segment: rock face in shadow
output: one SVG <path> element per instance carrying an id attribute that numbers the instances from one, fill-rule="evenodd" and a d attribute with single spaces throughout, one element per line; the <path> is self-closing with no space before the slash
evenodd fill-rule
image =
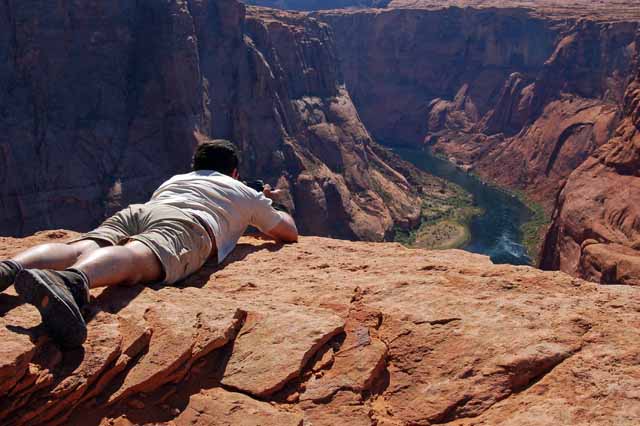
<path id="1" fill-rule="evenodd" d="M 387 6 L 391 0 L 245 0 L 244 3 L 253 5 L 281 9 L 300 11 L 308 11 L 347 8 L 383 8 Z"/>
<path id="2" fill-rule="evenodd" d="M 12 288 L 0 296 L 0 425 L 131 425 L 138 424 L 189 425 L 423 425 L 447 423 L 454 425 L 597 425 L 638 423 L 637 391 L 639 384 L 636 344 L 640 336 L 640 294 L 636 287 L 603 287 L 557 272 L 543 272 L 532 268 L 494 265 L 485 257 L 459 251 L 410 250 L 396 244 L 358 243 L 310 237 L 288 247 L 246 237 L 223 267 L 208 266 L 178 286 L 117 288 L 94 292 L 87 341 L 81 350 L 62 352 L 41 332 L 37 310 L 19 303 Z M 0 258 L 37 243 L 63 241 L 77 234 L 55 230 L 24 239 L 0 238 Z"/>
<path id="3" fill-rule="evenodd" d="M 552 212 L 557 194 L 570 174 L 613 136 L 622 116 L 624 91 L 632 75 L 632 66 L 637 55 L 636 42 L 637 21 L 604 22 L 570 17 L 561 21 L 527 9 L 508 8 L 512 4 L 502 2 L 499 8 L 475 9 L 444 8 L 434 3 L 425 9 L 392 9 L 369 11 L 330 11 L 313 14 L 333 27 L 347 85 L 364 122 L 376 139 L 391 144 L 431 145 L 440 154 L 497 184 L 524 191 Z"/>
<path id="4" fill-rule="evenodd" d="M 542 267 L 556 269 L 602 283 L 640 285 L 640 77 L 628 86 L 625 98 L 624 117 L 613 138 L 596 152 L 570 176 L 566 185 L 560 194 L 553 222 L 544 249 Z"/>
<path id="5" fill-rule="evenodd" d="M 89 2 L 56 4 L 37 0 L 20 1 L 8 0 L 0 4 L 0 83 L 0 234 L 21 236 L 39 229 L 60 227 L 87 230 L 124 205 L 145 200 L 159 183 L 173 174 L 188 171 L 192 152 L 203 136 L 232 138 L 242 148 L 244 177 L 260 177 L 289 191 L 288 202 L 305 233 L 379 240 L 395 225 L 413 223 L 420 213 L 416 188 L 380 158 L 346 91 L 335 57 L 334 43 L 326 25 L 300 15 L 255 11 L 247 14 L 244 6 L 233 0 L 118 1 L 103 5 Z"/>

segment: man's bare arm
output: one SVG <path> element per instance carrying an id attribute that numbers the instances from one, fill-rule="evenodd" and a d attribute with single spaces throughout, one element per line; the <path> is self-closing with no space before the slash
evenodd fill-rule
<path id="1" fill-rule="evenodd" d="M 264 234 L 280 242 L 287 243 L 293 243 L 298 241 L 298 231 L 294 219 L 288 213 L 281 211 L 277 211 L 281 218 L 280 222 L 275 227 Z M 265 185 L 263 191 L 264 195 L 274 201 L 278 200 L 282 193 L 282 190 L 274 189 L 269 185 Z"/>
<path id="2" fill-rule="evenodd" d="M 298 241 L 298 233 L 296 225 L 294 219 L 288 214 L 281 211 L 277 213 L 281 216 L 281 221 L 272 229 L 265 233 L 268 236 L 280 242 L 287 243 L 293 243 Z"/>

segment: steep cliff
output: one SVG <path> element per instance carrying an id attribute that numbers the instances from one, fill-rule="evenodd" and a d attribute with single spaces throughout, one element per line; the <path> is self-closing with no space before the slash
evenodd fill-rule
<path id="1" fill-rule="evenodd" d="M 323 10 L 345 8 L 375 8 L 386 7 L 390 2 L 390 0 L 246 0 L 242 2 L 247 4 L 282 9 L 302 11 Z"/>
<path id="2" fill-rule="evenodd" d="M 231 258 L 220 268 L 209 266 L 177 287 L 133 287 L 94 291 L 87 341 L 81 350 L 62 352 L 42 335 L 38 311 L 19 302 L 12 289 L 0 295 L 0 425 L 213 425 L 314 426 L 353 425 L 531 425 L 634 425 L 639 423 L 638 392 L 640 385 L 637 346 L 640 335 L 640 294 L 638 288 L 597 286 L 559 273 L 543 272 L 532 268 L 492 265 L 487 258 L 465 252 L 409 250 L 396 244 L 355 243 L 321 238 L 303 238 L 298 245 L 281 246 L 245 237 Z M 0 238 L 0 258 L 33 244 L 70 238 L 75 234 L 55 230 L 23 240 Z"/>
<path id="3" fill-rule="evenodd" d="M 239 142 L 245 155 L 245 164 L 252 173 L 263 176 L 289 190 L 291 207 L 303 233 L 375 240 L 381 240 L 394 224 L 407 225 L 416 221 L 420 213 L 420 203 L 417 194 L 418 178 L 410 182 L 381 158 L 344 87 L 331 35 L 326 26 L 303 15 L 263 9 L 250 9 L 245 21 L 229 23 L 230 29 L 245 28 L 239 53 L 234 44 L 201 43 L 201 56 L 204 78 L 210 83 L 212 120 L 210 133 L 217 137 L 228 137 Z M 214 28 L 206 25 L 208 15 L 204 15 L 199 36 L 203 41 L 217 38 L 206 34 Z"/>
<path id="4" fill-rule="evenodd" d="M 314 10 L 346 8 L 361 8 L 365 7 L 436 10 L 448 7 L 468 7 L 480 9 L 499 8 L 516 8 L 525 9 L 538 16 L 559 19 L 567 19 L 586 18 L 591 20 L 610 21 L 619 21 L 640 20 L 640 7 L 628 0 L 506 0 L 382 0 L 244 0 L 245 3 L 283 9 L 302 10 Z"/>
<path id="5" fill-rule="evenodd" d="M 403 9 L 364 11 L 329 11 L 313 15 L 333 26 L 347 85 L 364 122 L 375 138 L 389 144 L 430 144 L 438 152 L 496 183 L 525 191 L 551 211 L 557 194 L 568 176 L 594 151 L 609 140 L 620 120 L 624 90 L 631 74 L 631 66 L 637 54 L 635 40 L 638 22 L 606 22 L 572 19 L 556 20 L 527 9 L 509 8 L 509 3 L 499 8 L 475 9 L 443 8 L 433 4 L 433 9 Z"/>
<path id="6" fill-rule="evenodd" d="M 144 201 L 165 177 L 188 170 L 191 153 L 202 136 L 232 138 L 243 150 L 243 176 L 260 177 L 289 191 L 288 202 L 305 233 L 380 240 L 395 224 L 406 225 L 417 220 L 419 213 L 418 187 L 425 182 L 421 176 L 410 183 L 378 155 L 387 155 L 374 146 L 352 103 L 336 63 L 334 44 L 326 25 L 300 15 L 255 11 L 246 16 L 245 7 L 233 0 L 118 1 L 101 4 L 89 2 L 55 3 L 36 0 L 20 1 L 8 0 L 0 4 L 0 123 L 0 234 L 18 235 L 53 226 L 85 230 L 125 204 Z"/>
<path id="7" fill-rule="evenodd" d="M 635 2 L 626 0 L 508 0 L 393 0 L 387 6 L 393 8 L 428 9 L 439 9 L 451 6 L 459 7 L 488 8 L 502 8 L 506 7 L 527 9 L 535 15 L 557 19 L 575 19 L 582 18 L 601 21 L 621 21 L 640 20 L 640 9 Z"/>
<path id="8" fill-rule="evenodd" d="M 547 238 L 541 267 L 560 270 L 601 283 L 640 285 L 640 76 L 626 89 L 624 118 L 617 130 L 614 138 L 598 150 L 570 176 L 560 195 L 552 226 Z"/>

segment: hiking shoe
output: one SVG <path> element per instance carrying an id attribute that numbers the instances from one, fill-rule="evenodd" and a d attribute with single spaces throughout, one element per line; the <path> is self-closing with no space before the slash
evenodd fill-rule
<path id="1" fill-rule="evenodd" d="M 25 302 L 34 305 L 40 312 L 44 326 L 51 338 L 65 348 L 73 348 L 82 345 L 86 339 L 87 333 L 86 324 L 71 289 L 78 285 L 77 281 L 79 274 L 68 271 L 59 271 L 30 269 L 19 272 L 15 281 L 15 289 Z"/>
<path id="2" fill-rule="evenodd" d="M 16 276 L 22 269 L 21 265 L 13 261 L 7 260 L 5 261 L 0 261 L 0 292 L 4 291 L 14 283 Z"/>

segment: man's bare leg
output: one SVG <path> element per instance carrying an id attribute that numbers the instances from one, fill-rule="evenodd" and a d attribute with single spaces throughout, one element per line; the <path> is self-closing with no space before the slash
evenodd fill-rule
<path id="1" fill-rule="evenodd" d="M 69 268 L 63 271 L 56 271 L 49 269 L 25 269 L 18 274 L 15 283 L 16 292 L 27 302 L 35 306 L 39 311 L 48 334 L 63 346 L 74 347 L 81 345 L 87 337 L 87 327 L 80 309 L 89 301 L 89 287 L 97 287 L 117 285 L 131 285 L 143 282 L 155 282 L 162 278 L 163 272 L 160 262 L 152 251 L 145 245 L 135 240 L 123 246 L 116 246 L 97 249 L 82 257 Z"/>
<path id="2" fill-rule="evenodd" d="M 143 282 L 154 282 L 162 279 L 162 266 L 153 252 L 145 245 L 137 241 L 133 241 L 123 246 L 113 246 L 101 248 L 100 244 L 93 240 L 84 240 L 69 244 L 63 244 L 57 243 L 35 246 L 15 256 L 12 260 L 18 263 L 25 269 L 43 269 L 62 270 L 71 268 L 82 271 L 87 275 L 92 287 L 100 287 L 120 284 L 133 285 Z"/>
<path id="3" fill-rule="evenodd" d="M 83 240 L 69 244 L 57 243 L 38 245 L 23 252 L 10 259 L 20 264 L 24 269 L 44 269 L 63 270 L 71 266 L 75 263 L 82 257 L 87 255 L 101 247 L 97 241 L 91 240 Z"/>
<path id="4" fill-rule="evenodd" d="M 134 285 L 143 282 L 149 283 L 156 282 L 163 278 L 163 272 L 161 264 L 155 254 L 143 243 L 136 241 L 132 241 L 123 246 L 115 246 L 98 249 L 83 257 L 69 268 L 81 271 L 87 276 L 91 288 L 118 285 Z"/>
<path id="5" fill-rule="evenodd" d="M 84 240 L 68 244 L 58 243 L 39 245 L 26 250 L 20 253 L 11 259 L 6 261 L 0 261 L 0 291 L 3 291 L 14 283 L 16 277 L 20 270 L 25 269 L 42 269 L 63 270 L 69 267 L 75 263 L 81 258 L 100 248 L 100 243 L 92 240 Z"/>

